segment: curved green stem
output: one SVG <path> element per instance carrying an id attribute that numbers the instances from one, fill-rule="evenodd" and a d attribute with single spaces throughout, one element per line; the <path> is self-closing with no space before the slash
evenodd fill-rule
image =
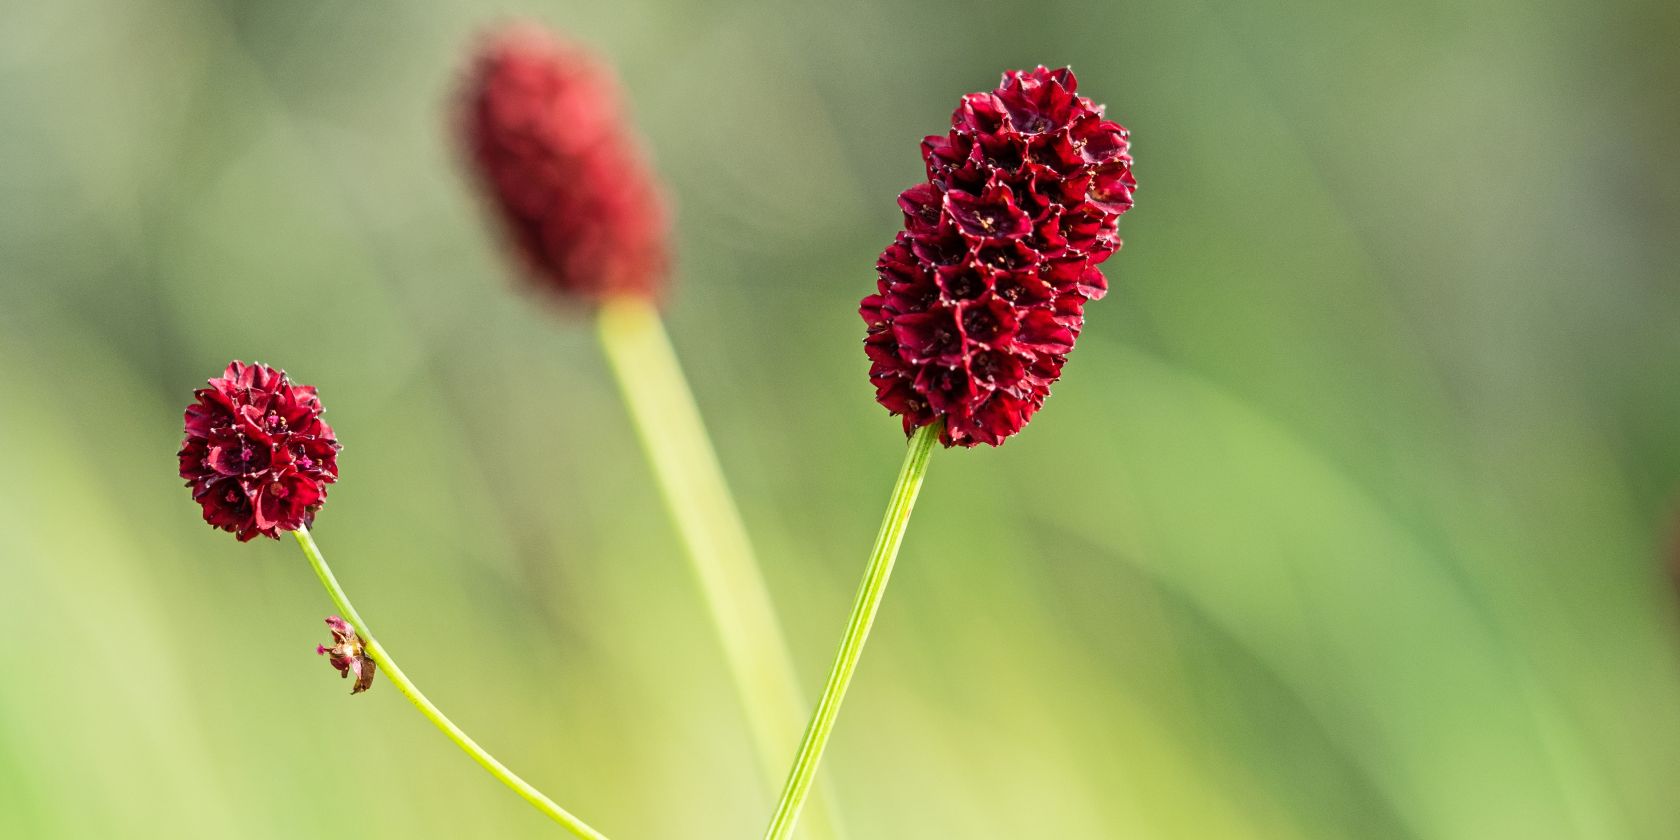
<path id="1" fill-rule="evenodd" d="M 792 660 L 751 545 L 692 396 L 654 305 L 642 299 L 627 297 L 606 301 L 599 310 L 598 336 L 627 405 L 636 432 L 652 466 L 663 501 L 675 523 L 732 676 L 768 789 L 783 772 L 808 708 L 800 691 Z M 842 835 L 834 810 L 814 803 L 813 813 L 822 813 L 807 826 L 807 837 Z"/>
<path id="2" fill-rule="evenodd" d="M 443 714 L 409 679 L 374 637 L 337 581 L 308 530 L 301 527 L 292 533 L 324 586 L 342 614 L 364 641 L 364 649 L 400 692 L 418 708 L 420 712 L 492 775 L 577 837 L 586 840 L 607 840 L 604 835 L 567 811 L 502 764 Z"/>
<path id="3" fill-rule="evenodd" d="M 882 599 L 941 425 L 937 423 L 919 428 L 912 437 L 849 618 L 848 624 L 819 702 L 807 728 L 772 821 L 764 835 L 767 840 L 784 840 L 791 835 L 811 786 L 819 764 Z"/>

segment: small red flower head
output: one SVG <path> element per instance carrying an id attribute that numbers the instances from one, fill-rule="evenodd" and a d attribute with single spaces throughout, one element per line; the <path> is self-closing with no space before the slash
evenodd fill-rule
<path id="1" fill-rule="evenodd" d="M 536 26 L 520 24 L 489 39 L 478 54 L 466 88 L 465 143 L 482 184 L 534 283 L 552 290 L 597 301 L 619 295 L 656 297 L 665 284 L 667 272 L 667 218 L 661 193 L 625 123 L 611 72 L 576 46 L 561 43 Z"/>
<path id="2" fill-rule="evenodd" d="M 196 401 L 185 410 L 185 439 L 179 454 L 179 469 L 209 525 L 235 533 L 242 542 L 260 535 L 271 537 L 309 525 L 326 498 L 328 484 L 336 481 L 338 444 L 330 427 L 321 418 L 322 408 L 314 387 L 291 384 L 284 372 L 261 364 L 246 365 L 234 360 L 220 377 L 209 380 L 209 387 L 194 392 Z"/>
<path id="3" fill-rule="evenodd" d="M 338 616 L 329 616 L 325 621 L 333 637 L 333 646 L 316 645 L 317 655 L 328 655 L 330 664 L 341 673 L 341 678 L 355 677 L 351 695 L 366 691 L 371 687 L 376 671 L 375 662 L 365 654 L 365 644 L 351 626 Z"/>
<path id="4" fill-rule="evenodd" d="M 1118 218 L 1132 206 L 1133 179 L 1127 129 L 1103 117 L 1103 107 L 1077 94 L 1073 71 L 1041 68 L 1006 72 L 997 90 L 966 95 L 953 115 L 950 133 L 927 137 L 921 146 L 928 179 L 899 195 L 905 228 L 879 258 L 877 293 L 864 298 L 859 311 L 868 326 L 865 344 L 878 401 L 903 420 L 905 432 L 943 419 L 945 446 L 997 445 L 1020 430 L 1045 401 L 1082 326 L 1085 302 L 1103 297 L 1108 287 L 1098 265 L 1119 249 Z"/>

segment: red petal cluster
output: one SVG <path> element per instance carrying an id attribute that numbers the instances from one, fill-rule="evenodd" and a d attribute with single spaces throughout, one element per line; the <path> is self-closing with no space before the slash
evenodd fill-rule
<path id="1" fill-rule="evenodd" d="M 667 277 L 667 214 L 657 184 L 625 125 L 610 71 L 578 48 L 560 42 L 536 26 L 522 24 L 489 39 L 480 52 L 467 84 L 464 131 L 467 147 L 488 196 L 534 282 L 557 292 L 598 300 L 619 295 L 656 297 Z"/>
<path id="2" fill-rule="evenodd" d="M 248 541 L 260 534 L 272 538 L 311 524 L 338 474 L 336 459 L 340 447 L 329 425 L 321 419 L 322 408 L 314 387 L 292 384 L 284 372 L 261 364 L 246 365 L 234 360 L 220 377 L 211 379 L 185 411 L 185 439 L 179 454 L 179 469 L 209 525 L 238 534 L 239 541 Z"/>
<path id="3" fill-rule="evenodd" d="M 1104 295 L 1108 286 L 1097 265 L 1121 247 L 1117 219 L 1132 206 L 1134 182 L 1127 129 L 1103 117 L 1103 107 L 1077 94 L 1073 72 L 1040 68 L 1006 72 L 999 89 L 966 95 L 954 113 L 949 134 L 928 136 L 921 145 L 928 179 L 899 195 L 905 228 L 879 258 L 877 293 L 864 298 L 859 311 L 869 328 L 865 343 L 878 401 L 903 420 L 906 432 L 943 419 L 945 446 L 997 445 L 1020 430 L 1044 402 L 1083 324 L 1083 305 Z"/>

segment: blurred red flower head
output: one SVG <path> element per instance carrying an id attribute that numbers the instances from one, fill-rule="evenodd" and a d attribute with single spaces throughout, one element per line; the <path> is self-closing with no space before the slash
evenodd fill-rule
<path id="1" fill-rule="evenodd" d="M 1045 401 L 1082 326 L 1084 305 L 1105 295 L 1107 283 L 1097 265 L 1119 249 L 1118 218 L 1131 207 L 1134 181 L 1127 129 L 1103 117 L 1103 107 L 1080 95 L 1072 71 L 1041 68 L 1006 72 L 998 89 L 966 95 L 953 115 L 950 132 L 925 138 L 922 148 L 928 179 L 899 195 L 905 228 L 879 258 L 877 292 L 862 300 L 860 312 L 867 325 L 865 344 L 878 401 L 903 420 L 906 433 L 942 419 L 944 445 L 998 444 L 1020 430 Z"/>
<path id="2" fill-rule="evenodd" d="M 619 295 L 658 297 L 667 280 L 667 215 L 661 190 L 626 124 L 610 70 L 579 48 L 560 41 L 534 25 L 522 23 L 492 36 L 480 48 L 465 88 L 464 139 L 478 178 L 510 242 L 536 285 L 595 301 Z"/>
<path id="3" fill-rule="evenodd" d="M 264 365 L 231 362 L 222 376 L 209 380 L 209 387 L 195 391 L 195 402 L 185 409 L 185 438 L 178 454 L 180 474 L 203 509 L 204 521 L 248 541 L 259 535 L 271 537 L 309 525 L 327 497 L 327 485 L 336 481 L 338 444 L 329 425 L 321 419 L 322 408 L 314 387 L 292 384 L 284 372 Z"/>

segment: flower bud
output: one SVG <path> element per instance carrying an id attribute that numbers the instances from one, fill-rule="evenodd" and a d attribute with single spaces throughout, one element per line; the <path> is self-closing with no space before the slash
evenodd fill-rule
<path id="1" fill-rule="evenodd" d="M 316 651 L 318 655 L 327 655 L 331 665 L 341 673 L 341 678 L 355 677 L 351 695 L 366 691 L 371 687 L 376 671 L 375 662 L 365 654 L 365 643 L 348 623 L 338 616 L 331 616 L 325 619 L 333 638 L 333 646 L 318 645 Z"/>

